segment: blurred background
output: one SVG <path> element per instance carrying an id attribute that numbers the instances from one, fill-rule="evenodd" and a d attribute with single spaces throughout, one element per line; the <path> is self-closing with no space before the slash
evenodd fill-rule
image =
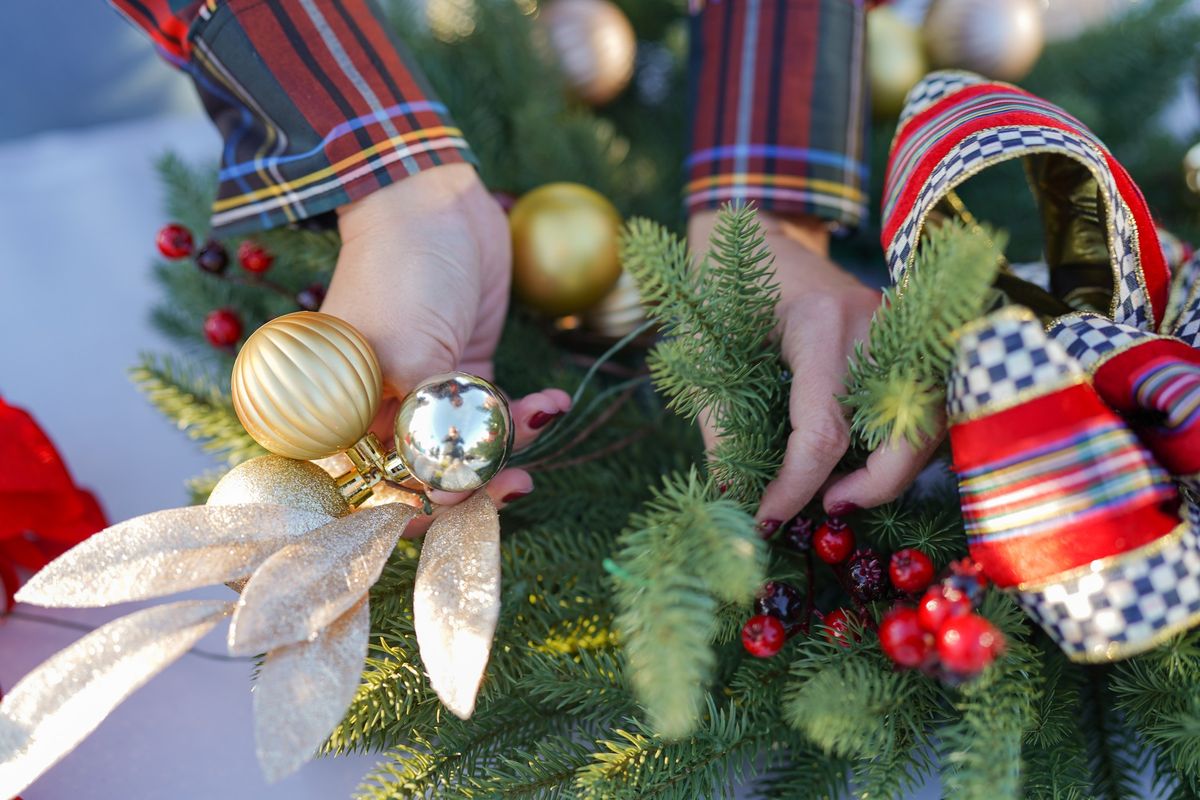
<path id="1" fill-rule="evenodd" d="M 169 350 L 168 342 L 150 323 L 150 309 L 164 298 L 149 269 L 164 211 L 154 161 L 169 149 L 195 165 L 215 164 L 219 144 L 186 79 L 159 58 L 143 35 L 100 0 L 46 0 L 5 5 L 0 38 L 0 224 L 0 398 L 30 411 L 58 447 L 77 482 L 93 491 L 112 522 L 189 501 L 183 482 L 215 464 L 146 402 L 126 376 L 140 352 Z M 201 654 L 184 660 L 119 708 L 89 740 L 25 794 L 25 800 L 76 798 L 347 798 L 374 758 L 320 760 L 278 786 L 266 787 L 254 762 L 247 663 L 215 660 Z M 1062 103 L 1108 138 L 1125 141 L 1117 152 L 1157 206 L 1171 209 L 1185 239 L 1193 235 L 1199 208 L 1187 188 L 1184 155 L 1200 136 L 1196 75 L 1168 46 L 1146 41 L 1133 53 L 1120 48 L 1122 16 L 1141 13 L 1154 0 L 1037 0 L 1042 23 L 1038 39 L 989 41 L 987 30 L 933 38 L 1001 61 L 1031 55 L 1030 88 Z M 112 612 L 46 612 L 40 621 L 26 614 L 0 620 L 0 688 L 7 687 L 48 655 L 124 609 Z M 871 39 L 879 80 L 912 69 L 929 0 L 895 0 L 886 7 L 893 27 Z M 1143 75 L 1146 95 L 1167 96 L 1152 118 L 1125 104 L 1131 81 L 1114 81 L 1113 104 L 1098 103 L 1094 85 L 1108 76 Z M 844 257 L 869 269 L 881 264 L 874 231 L 842 244 Z M 885 108 L 875 129 L 875 163 L 885 155 L 894 119 Z M 428 0 L 430 19 L 466 8 L 468 0 Z M 1036 231 L 1013 239 L 1018 258 L 1037 259 Z M 1094 40 L 1078 40 L 1098 26 L 1107 31 Z M 221 642 L 207 640 L 199 649 L 216 653 Z M 882 172 L 876 168 L 871 180 L 877 196 Z M 1001 0 L 979 0 L 996 8 L 1011 5 Z M 636 0 L 620 3 L 632 17 Z M 1193 14 L 1200 11 L 1200 0 L 1187 1 Z M 975 194 L 988 206 L 986 186 Z"/>

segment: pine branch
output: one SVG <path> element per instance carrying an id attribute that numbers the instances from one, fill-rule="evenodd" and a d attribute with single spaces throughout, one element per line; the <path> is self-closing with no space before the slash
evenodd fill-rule
<path id="1" fill-rule="evenodd" d="M 172 357 L 144 355 L 138 365 L 130 370 L 131 379 L 156 408 L 170 419 L 192 439 L 202 441 L 203 449 L 222 458 L 232 465 L 266 453 L 244 430 L 225 391 L 209 379 L 189 370 Z"/>
<path id="2" fill-rule="evenodd" d="M 694 265 L 683 243 L 659 226 L 644 220 L 631 220 L 622 239 L 621 259 L 666 337 L 649 353 L 648 362 L 656 387 L 668 399 L 668 406 L 690 421 L 706 414 L 720 441 L 710 457 L 710 475 L 729 497 L 751 507 L 757 503 L 767 482 L 778 472 L 788 431 L 786 411 L 790 377 L 782 364 L 777 347 L 769 342 L 779 290 L 771 281 L 774 266 L 753 208 L 726 206 L 719 212 L 707 259 Z"/>
<path id="3" fill-rule="evenodd" d="M 851 431 L 865 448 L 873 450 L 885 442 L 905 440 L 917 444 L 936 431 L 957 329 L 982 313 L 992 295 L 990 288 L 1000 266 L 1002 245 L 992 244 L 996 236 L 974 231 L 955 220 L 928 230 L 904 287 L 885 290 L 883 304 L 872 320 L 868 347 L 858 346 L 851 363 L 843 403 L 852 410 Z"/>
<path id="4" fill-rule="evenodd" d="M 711 490 L 693 471 L 686 478 L 670 477 L 643 512 L 633 516 L 621 538 L 617 561 L 616 598 L 620 613 L 616 620 L 635 692 L 647 712 L 651 727 L 669 740 L 687 735 L 695 727 L 715 660 L 709 646 L 716 632 L 717 598 L 746 605 L 763 582 L 766 550 L 750 516 L 729 499 L 707 500 Z"/>

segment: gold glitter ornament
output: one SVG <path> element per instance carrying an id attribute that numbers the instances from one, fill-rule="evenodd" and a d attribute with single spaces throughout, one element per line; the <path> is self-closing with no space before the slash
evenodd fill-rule
<path id="1" fill-rule="evenodd" d="M 572 93 L 592 106 L 600 106 L 610 101 L 622 92 L 633 76 L 637 49 L 636 36 L 633 27 L 622 11 L 608 0 L 552 0 L 542 6 L 538 18 L 539 26 L 545 33 L 559 67 Z"/>
<path id="2" fill-rule="evenodd" d="M 323 313 L 302 311 L 277 317 L 256 330 L 244 343 L 235 362 L 231 383 L 233 404 L 238 417 L 250 436 L 270 452 L 302 461 L 325 457 L 352 447 L 366 433 L 380 407 L 382 392 L 382 373 L 372 348 L 357 330 L 339 318 Z"/>
<path id="3" fill-rule="evenodd" d="M 970 70 L 996 80 L 1016 81 L 1028 74 L 1040 56 L 1044 45 L 1042 10 L 1039 0 L 934 0 L 925 18 L 923 32 L 926 49 L 935 66 Z"/>
<path id="4" fill-rule="evenodd" d="M 332 518 L 338 518 L 350 513 L 350 506 L 339 490 L 335 481 L 327 472 L 315 464 L 275 455 L 265 455 L 247 461 L 236 466 L 218 481 L 207 501 L 208 506 L 223 506 L 253 503 L 265 503 L 318 512 Z"/>
<path id="5" fill-rule="evenodd" d="M 561 182 L 542 185 L 519 198 L 509 215 L 513 246 L 513 287 L 517 298 L 526 305 L 546 315 L 557 316 L 583 312 L 601 300 L 615 285 L 621 274 L 618 246 L 622 220 L 615 207 L 600 193 L 579 184 Z"/>
<path id="6" fill-rule="evenodd" d="M 906 95 L 930 69 L 919 27 L 911 24 L 889 7 L 881 6 L 869 11 L 867 18 L 867 68 L 873 113 L 880 119 L 897 119 L 903 109 Z"/>

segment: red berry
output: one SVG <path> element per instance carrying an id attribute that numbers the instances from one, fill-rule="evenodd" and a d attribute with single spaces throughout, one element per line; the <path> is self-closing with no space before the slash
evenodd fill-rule
<path id="1" fill-rule="evenodd" d="M 988 582 L 980 565 L 971 559 L 965 558 L 954 562 L 949 565 L 949 576 L 943 579 L 943 583 L 952 588 L 966 594 L 973 604 L 977 604 L 980 600 Z"/>
<path id="2" fill-rule="evenodd" d="M 850 647 L 851 637 L 857 642 L 858 636 L 851 631 L 851 624 L 858 621 L 855 613 L 843 608 L 838 608 L 824 615 L 822 622 L 825 628 L 825 636 L 831 642 L 835 642 L 843 647 Z"/>
<path id="3" fill-rule="evenodd" d="M 901 666 L 910 668 L 921 667 L 929 662 L 935 651 L 935 639 L 933 634 L 927 631 L 921 626 L 917 609 L 901 607 L 888 612 L 881 621 L 878 634 L 883 651 L 892 661 Z"/>
<path id="4" fill-rule="evenodd" d="M 171 223 L 162 227 L 158 232 L 156 238 L 156 244 L 161 254 L 170 259 L 178 259 L 186 257 L 192 253 L 194 245 L 193 237 L 190 231 L 182 225 L 177 223 Z"/>
<path id="5" fill-rule="evenodd" d="M 233 346 L 241 338 L 242 330 L 242 324 L 235 312 L 229 309 L 218 309 L 209 313 L 205 319 L 203 328 L 205 336 L 209 343 L 215 347 L 221 348 Z"/>
<path id="6" fill-rule="evenodd" d="M 897 590 L 910 593 L 916 593 L 924 591 L 932 582 L 934 575 L 933 563 L 929 557 L 919 550 L 910 548 L 898 551 L 892 555 L 889 567 L 889 574 L 892 584 Z"/>
<path id="7" fill-rule="evenodd" d="M 245 240 L 238 247 L 238 259 L 241 266 L 246 270 L 253 273 L 264 273 L 270 268 L 275 257 L 262 246 L 252 240 Z"/>
<path id="8" fill-rule="evenodd" d="M 974 675 L 992 663 L 1004 647 L 1004 636 L 988 620 L 977 614 L 969 613 L 946 620 L 937 635 L 937 653 L 943 667 L 960 675 Z"/>
<path id="9" fill-rule="evenodd" d="M 821 560 L 829 564 L 839 564 L 845 561 L 855 547 L 855 538 L 853 533 L 845 522 L 838 518 L 831 517 L 819 527 L 813 537 L 813 549 Z"/>
<path id="10" fill-rule="evenodd" d="M 768 658 L 775 655 L 783 646 L 787 638 L 783 623 L 778 619 L 772 616 L 760 614 L 752 617 L 747 621 L 742 630 L 741 637 L 744 648 L 752 655 L 759 658 Z"/>
<path id="11" fill-rule="evenodd" d="M 929 632 L 937 634 L 948 619 L 972 612 L 972 604 L 969 598 L 961 592 L 939 584 L 929 588 L 923 596 L 918 606 L 919 619 L 922 627 Z"/>
<path id="12" fill-rule="evenodd" d="M 295 298 L 298 305 L 303 309 L 309 311 L 317 311 L 325 299 L 326 293 L 326 289 L 321 283 L 315 283 L 300 291 Z"/>

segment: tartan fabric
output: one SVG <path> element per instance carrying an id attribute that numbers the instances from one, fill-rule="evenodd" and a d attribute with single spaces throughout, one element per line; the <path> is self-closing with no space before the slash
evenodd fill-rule
<path id="1" fill-rule="evenodd" d="M 321 214 L 431 166 L 472 160 L 468 146 L 442 104 L 436 100 L 403 47 L 389 33 L 381 11 L 368 0 L 111 0 L 135 25 L 146 30 L 164 57 L 192 77 L 208 112 L 225 139 L 212 221 L 215 233 L 225 236 L 267 228 Z"/>
<path id="2" fill-rule="evenodd" d="M 729 200 L 754 201 L 759 207 L 779 213 L 814 215 L 848 227 L 861 223 L 867 215 L 865 136 L 868 100 L 864 86 L 865 7 L 859 0 L 709 0 L 696 6 L 692 19 L 691 150 L 687 162 L 687 209 L 714 208 Z"/>

